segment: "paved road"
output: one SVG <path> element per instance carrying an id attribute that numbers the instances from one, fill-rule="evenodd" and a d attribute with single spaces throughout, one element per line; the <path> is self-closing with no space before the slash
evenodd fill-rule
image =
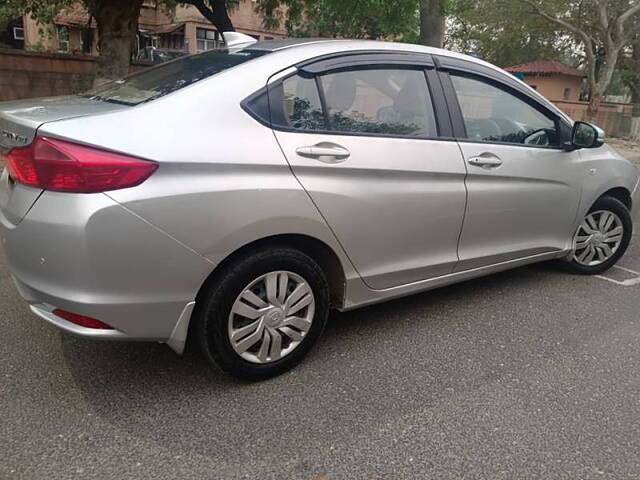
<path id="1" fill-rule="evenodd" d="M 0 478 L 52 479 L 71 478 L 199 478 L 300 479 L 505 478 L 623 479 L 640 477 L 640 285 L 628 286 L 593 277 L 571 276 L 544 265 L 529 267 L 346 314 L 333 314 L 322 343 L 299 369 L 272 380 L 254 385 L 235 381 L 211 369 L 198 357 L 179 358 L 163 345 L 98 343 L 67 337 L 30 315 L 16 294 L 0 256 L 0 293 L 2 340 L 0 344 Z M 640 242 L 635 242 L 621 265 L 640 273 Z M 621 281 L 635 276 L 617 268 L 610 277 Z"/>

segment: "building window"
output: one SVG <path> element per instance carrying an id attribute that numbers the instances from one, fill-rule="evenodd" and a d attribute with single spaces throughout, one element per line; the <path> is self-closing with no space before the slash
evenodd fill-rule
<path id="1" fill-rule="evenodd" d="M 80 31 L 80 49 L 83 54 L 88 55 L 92 54 L 93 37 L 93 33 L 91 29 L 84 29 Z"/>
<path id="2" fill-rule="evenodd" d="M 69 29 L 65 26 L 58 26 L 56 31 L 57 33 L 58 47 L 58 51 L 68 53 L 70 50 Z"/>
<path id="3" fill-rule="evenodd" d="M 220 36 L 217 30 L 213 30 L 201 28 L 197 28 L 196 31 L 197 48 L 197 52 L 202 52 L 210 50 L 216 48 L 220 43 Z"/>
<path id="4" fill-rule="evenodd" d="M 184 50 L 184 36 L 181 34 L 161 34 L 160 37 L 159 48 L 167 49 L 172 50 Z M 154 48 L 158 46 L 158 43 L 154 44 Z"/>
<path id="5" fill-rule="evenodd" d="M 571 95 L 571 89 L 569 88 L 565 88 L 564 91 L 563 96 L 564 100 L 569 100 Z"/>
<path id="6" fill-rule="evenodd" d="M 537 90 L 537 85 L 529 85 L 532 89 Z"/>
<path id="7" fill-rule="evenodd" d="M 20 27 L 13 27 L 13 39 L 16 40 L 24 40 L 24 28 Z"/>

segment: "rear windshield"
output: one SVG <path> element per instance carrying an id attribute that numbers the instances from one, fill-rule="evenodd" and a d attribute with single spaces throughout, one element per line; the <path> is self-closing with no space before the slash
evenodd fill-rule
<path id="1" fill-rule="evenodd" d="M 241 50 L 237 51 L 219 50 L 212 50 L 197 55 L 187 56 L 129 76 L 123 79 L 108 83 L 85 93 L 81 96 L 96 100 L 132 106 L 151 101 L 185 87 L 222 71 L 269 53 L 268 51 L 254 50 Z"/>

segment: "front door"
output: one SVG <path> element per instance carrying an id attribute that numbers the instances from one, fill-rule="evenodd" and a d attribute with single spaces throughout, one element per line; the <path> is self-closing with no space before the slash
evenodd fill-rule
<path id="1" fill-rule="evenodd" d="M 457 247 L 466 201 L 464 181 L 466 171 L 457 142 L 438 138 L 438 127 L 426 78 L 424 67 L 394 66 L 361 66 L 314 74 L 296 74 L 270 86 L 271 117 L 277 139 L 296 176 L 307 191 L 367 285 L 374 289 L 384 289 L 450 273 L 458 262 Z"/>
<path id="2" fill-rule="evenodd" d="M 450 77 L 460 106 L 467 137 L 460 139 L 460 147 L 468 168 L 466 183 L 468 194 L 468 204 L 459 246 L 460 263 L 455 269 L 459 271 L 539 254 L 563 251 L 571 246 L 572 228 L 579 204 L 584 167 L 580 162 L 580 153 L 563 150 L 558 119 L 501 85 L 478 77 L 452 73 Z"/>

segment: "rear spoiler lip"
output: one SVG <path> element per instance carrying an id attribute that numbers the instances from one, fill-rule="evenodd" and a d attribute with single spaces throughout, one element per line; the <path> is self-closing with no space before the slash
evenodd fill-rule
<path id="1" fill-rule="evenodd" d="M 33 141 L 39 128 L 48 123 L 75 118 L 108 113 L 128 107 L 105 102 L 98 102 L 75 95 L 68 96 L 52 97 L 18 100 L 0 103 L 0 149 L 5 150 L 27 146 Z"/>

